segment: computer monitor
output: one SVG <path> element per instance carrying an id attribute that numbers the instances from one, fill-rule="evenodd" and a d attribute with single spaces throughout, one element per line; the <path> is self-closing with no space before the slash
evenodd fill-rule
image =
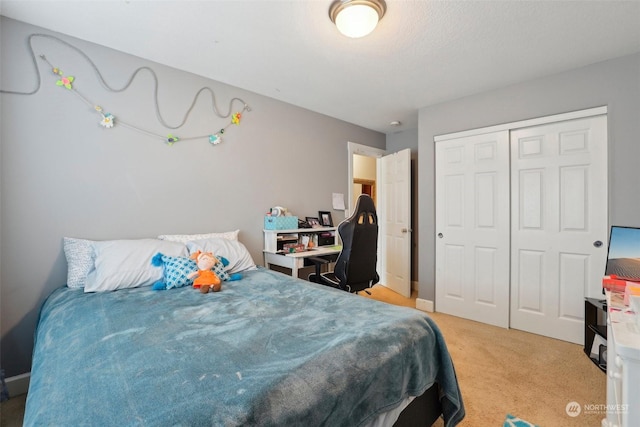
<path id="1" fill-rule="evenodd" d="M 614 275 L 623 280 L 640 281 L 640 228 L 635 227 L 613 226 L 611 227 L 605 275 Z"/>

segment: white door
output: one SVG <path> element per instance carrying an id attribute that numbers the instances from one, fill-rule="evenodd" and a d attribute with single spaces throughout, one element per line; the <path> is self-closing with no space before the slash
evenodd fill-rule
<path id="1" fill-rule="evenodd" d="M 441 141 L 435 143 L 436 171 L 436 311 L 503 327 L 508 327 L 509 316 L 509 131 L 491 133 Z"/>
<path id="2" fill-rule="evenodd" d="M 511 288 L 511 327 L 567 341 L 582 344 L 584 337 L 584 296 L 601 297 L 601 280 L 605 269 L 608 233 L 607 209 L 607 120 L 605 115 L 514 130 L 511 134 L 512 235 Z"/>
<path id="3" fill-rule="evenodd" d="M 410 195 L 411 183 L 411 170 L 410 149 L 406 149 L 383 157 L 378 162 L 379 166 L 381 187 L 377 212 L 379 217 L 379 242 L 381 259 L 379 265 L 382 272 L 380 283 L 406 297 L 411 297 L 411 201 Z"/>

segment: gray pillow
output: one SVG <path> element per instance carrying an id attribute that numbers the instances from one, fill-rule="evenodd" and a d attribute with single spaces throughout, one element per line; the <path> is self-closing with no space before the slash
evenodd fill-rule
<path id="1" fill-rule="evenodd" d="M 76 238 L 64 237 L 63 242 L 64 251 L 68 266 L 67 286 L 71 288 L 80 288 L 84 287 L 87 276 L 94 266 L 93 253 L 93 245 L 94 241 Z"/>

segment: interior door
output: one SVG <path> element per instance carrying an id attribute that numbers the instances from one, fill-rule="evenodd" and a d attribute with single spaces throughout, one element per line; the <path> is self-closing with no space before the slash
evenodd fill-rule
<path id="1" fill-rule="evenodd" d="M 509 268 L 510 252 L 509 229 L 509 131 L 490 133 L 440 141 L 435 144 L 436 178 L 436 311 L 503 327 L 509 327 Z"/>
<path id="2" fill-rule="evenodd" d="M 382 157 L 379 161 L 380 180 L 382 188 L 379 194 L 378 214 L 379 218 L 379 235 L 380 256 L 381 284 L 406 297 L 411 297 L 411 199 L 410 195 L 411 185 L 411 169 L 410 148 Z"/>
<path id="3" fill-rule="evenodd" d="M 512 225 L 511 327 L 567 341 L 582 344 L 584 337 L 584 296 L 601 297 L 601 280 L 605 269 L 608 233 L 607 170 L 607 120 L 605 115 L 513 130 L 511 134 Z"/>

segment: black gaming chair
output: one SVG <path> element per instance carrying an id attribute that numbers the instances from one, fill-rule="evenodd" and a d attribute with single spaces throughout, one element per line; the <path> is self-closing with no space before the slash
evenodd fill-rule
<path id="1" fill-rule="evenodd" d="M 333 272 L 325 273 L 320 273 L 322 264 L 327 264 L 328 260 L 317 257 L 309 258 L 315 264 L 316 272 L 308 277 L 310 281 L 330 286 L 354 293 L 364 290 L 379 282 L 379 276 L 376 271 L 378 231 L 378 221 L 375 206 L 370 196 L 364 194 L 359 196 L 353 215 L 340 223 L 338 227 L 338 232 L 342 242 L 342 249 L 337 259 Z"/>

